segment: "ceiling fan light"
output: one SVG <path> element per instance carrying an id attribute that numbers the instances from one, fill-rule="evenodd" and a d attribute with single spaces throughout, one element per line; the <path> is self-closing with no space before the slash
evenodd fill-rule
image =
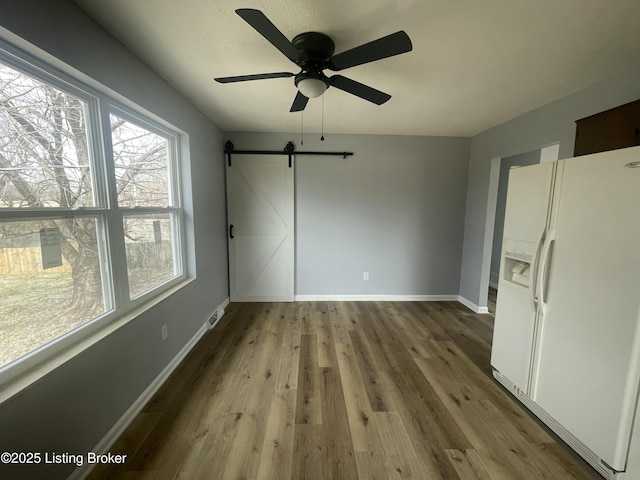
<path id="1" fill-rule="evenodd" d="M 321 96 L 325 92 L 328 87 L 326 83 L 323 80 L 315 78 L 303 78 L 298 81 L 296 85 L 298 89 L 302 94 L 308 98 L 313 98 Z"/>

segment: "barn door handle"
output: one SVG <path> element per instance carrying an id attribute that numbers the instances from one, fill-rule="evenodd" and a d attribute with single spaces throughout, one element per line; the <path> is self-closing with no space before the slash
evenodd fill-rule
<path id="1" fill-rule="evenodd" d="M 233 228 L 234 228 L 233 224 L 230 224 L 229 229 L 229 236 L 232 240 L 234 237 L 233 232 Z"/>

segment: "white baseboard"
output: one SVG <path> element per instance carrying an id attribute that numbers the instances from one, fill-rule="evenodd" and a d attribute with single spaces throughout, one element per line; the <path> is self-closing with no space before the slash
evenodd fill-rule
<path id="1" fill-rule="evenodd" d="M 459 297 L 456 295 L 394 295 L 373 294 L 369 295 L 296 295 L 294 298 L 295 301 L 457 301 Z"/>
<path id="2" fill-rule="evenodd" d="M 374 294 L 372 295 L 296 295 L 294 298 L 295 301 L 458 301 L 474 312 L 480 314 L 489 314 L 487 306 L 481 307 L 458 295 L 386 295 Z"/>
<path id="3" fill-rule="evenodd" d="M 229 303 L 229 297 L 223 303 L 214 310 L 204 321 L 201 327 L 189 341 L 172 360 L 134 402 L 100 441 L 91 451 L 97 454 L 106 454 L 116 441 L 137 416 L 183 360 L 207 331 L 215 326 L 224 313 L 224 309 Z M 96 465 L 86 463 L 76 469 L 68 478 L 68 480 L 84 480 L 91 472 Z M 208 320 L 214 313 L 218 314 L 215 322 L 212 326 Z"/>
<path id="4" fill-rule="evenodd" d="M 475 304 L 464 297 L 462 296 L 458 296 L 457 299 L 458 301 L 471 310 L 475 313 L 480 314 L 488 314 L 489 312 L 488 307 L 486 306 L 482 306 L 482 307 Z"/>

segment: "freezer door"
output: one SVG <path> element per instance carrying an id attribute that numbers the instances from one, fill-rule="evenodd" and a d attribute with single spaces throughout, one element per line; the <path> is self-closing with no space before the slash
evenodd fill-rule
<path id="1" fill-rule="evenodd" d="M 491 359 L 491 365 L 522 391 L 527 392 L 529 387 L 532 350 L 535 332 L 536 308 L 534 301 L 534 278 L 541 237 L 546 228 L 554 169 L 554 163 L 545 164 L 510 169 L 506 206 L 503 243 Z"/>
<path id="2" fill-rule="evenodd" d="M 531 396 L 538 405 L 615 470 L 624 470 L 638 390 L 639 375 L 640 267 L 640 168 L 629 168 L 625 166 L 640 160 L 640 148 L 631 148 L 565 160 L 555 231 L 543 250 L 546 254 L 541 260 L 541 271 L 548 270 L 548 280 L 541 285 L 544 316 L 540 321 L 541 334 Z"/>
<path id="3" fill-rule="evenodd" d="M 503 238 L 531 242 L 538 242 L 541 233 L 546 227 L 550 201 L 552 182 L 556 166 L 556 163 L 545 163 L 529 166 L 512 168 L 509 173 Z"/>

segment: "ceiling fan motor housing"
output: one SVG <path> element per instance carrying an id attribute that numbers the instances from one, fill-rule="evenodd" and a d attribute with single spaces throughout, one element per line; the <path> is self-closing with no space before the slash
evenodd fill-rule
<path id="1" fill-rule="evenodd" d="M 320 69 L 326 68 L 328 60 L 332 57 L 335 51 L 335 44 L 327 35 L 317 32 L 305 32 L 295 36 L 291 42 L 300 53 L 300 65 L 303 70 L 308 66 L 316 67 Z"/>

